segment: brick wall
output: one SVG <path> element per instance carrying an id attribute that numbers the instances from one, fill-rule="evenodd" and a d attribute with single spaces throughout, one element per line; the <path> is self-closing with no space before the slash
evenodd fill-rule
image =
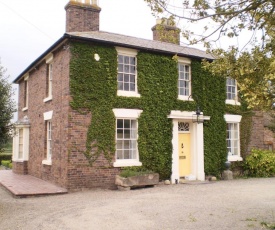
<path id="1" fill-rule="evenodd" d="M 69 117 L 69 140 L 70 144 L 69 151 L 70 152 L 68 162 L 68 190 L 77 190 L 85 188 L 95 188 L 97 187 L 113 189 L 115 188 L 115 175 L 119 173 L 120 168 L 113 168 L 112 163 L 108 162 L 102 155 L 94 162 L 92 166 L 88 165 L 88 161 L 83 153 L 86 148 L 86 137 L 89 125 L 91 122 L 91 113 L 84 115 L 77 112 L 71 109 Z"/>
<path id="2" fill-rule="evenodd" d="M 13 162 L 12 171 L 17 174 L 26 175 L 28 174 L 28 162 L 26 161 L 22 162 Z"/>
<path id="3" fill-rule="evenodd" d="M 248 152 L 250 152 L 252 148 L 258 148 L 263 149 L 264 147 L 264 121 L 263 112 L 257 111 L 255 111 L 255 113 L 253 117 L 252 118 L 252 128 L 250 142 L 248 148 Z"/>
<path id="4" fill-rule="evenodd" d="M 156 25 L 152 28 L 153 34 L 153 40 L 165 42 L 167 42 L 179 45 L 180 43 L 180 31 L 177 27 L 165 25 Z"/>
<path id="5" fill-rule="evenodd" d="M 275 133 L 270 130 L 267 128 L 265 128 L 264 131 L 264 141 L 265 147 L 266 149 L 275 150 Z"/>
<path id="6" fill-rule="evenodd" d="M 54 52 L 53 65 L 53 79 L 52 83 L 53 93 L 53 100 L 46 102 L 42 102 L 46 97 L 46 65 L 45 60 L 35 67 L 29 74 L 28 84 L 29 86 L 29 97 L 28 110 L 22 112 L 23 104 L 24 83 L 22 80 L 19 85 L 19 98 L 18 119 L 20 120 L 26 115 L 28 116 L 30 123 L 29 154 L 28 171 L 29 174 L 49 181 L 60 185 L 66 188 L 67 182 L 67 148 L 69 99 L 69 62 L 70 54 L 68 49 L 63 49 L 63 45 L 60 49 Z M 50 166 L 41 164 L 45 158 L 46 144 L 46 128 L 43 113 L 53 110 L 52 125 L 52 137 L 53 141 L 52 146 L 52 165 Z M 19 166 L 15 165 L 15 172 Z"/>
<path id="7" fill-rule="evenodd" d="M 99 29 L 99 15 L 101 10 L 98 6 L 94 5 L 90 5 L 77 2 L 70 2 L 65 6 L 66 14 L 66 32 L 77 32 L 94 31 L 98 31 Z"/>

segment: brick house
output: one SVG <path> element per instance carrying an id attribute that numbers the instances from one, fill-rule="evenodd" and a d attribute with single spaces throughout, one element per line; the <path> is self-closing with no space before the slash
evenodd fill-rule
<path id="1" fill-rule="evenodd" d="M 199 62 L 203 59 L 213 59 L 212 56 L 200 50 L 179 45 L 179 32 L 177 28 L 170 25 L 167 21 L 162 30 L 157 29 L 158 24 L 152 28 L 153 34 L 153 40 L 149 40 L 99 31 L 99 15 L 101 10 L 97 5 L 95 0 L 91 2 L 86 0 L 84 4 L 80 1 L 71 1 L 65 6 L 66 14 L 66 33 L 46 51 L 32 63 L 15 79 L 14 83 L 19 84 L 19 97 L 18 120 L 14 137 L 13 158 L 13 173 L 28 174 L 57 184 L 70 190 L 99 187 L 114 188 L 114 179 L 122 167 L 147 165 L 151 163 L 157 165 L 163 164 L 162 169 L 168 168 L 170 178 L 173 184 L 181 178 L 191 175 L 198 180 L 205 180 L 205 163 L 206 155 L 209 162 L 214 161 L 205 152 L 211 152 L 212 145 L 217 145 L 217 152 L 228 152 L 228 160 L 233 161 L 242 160 L 240 149 L 240 129 L 241 115 L 224 112 L 226 104 L 238 107 L 236 81 L 229 78 L 225 81 L 218 80 L 210 81 L 204 77 L 204 83 L 196 82 L 196 71 L 193 71 L 192 63 Z M 85 60 L 94 66 L 89 71 L 94 73 L 104 65 L 104 78 L 112 69 L 115 64 L 115 75 L 110 73 L 110 78 L 115 79 L 116 92 L 106 100 L 114 119 L 114 125 L 106 124 L 113 132 L 115 146 L 115 155 L 107 155 L 113 151 L 107 150 L 105 155 L 103 149 L 94 159 L 92 154 L 101 148 L 98 144 L 94 150 L 87 145 L 87 133 L 101 130 L 90 129 L 91 120 L 96 119 L 97 114 L 88 108 L 87 103 L 94 104 L 98 103 L 96 109 L 100 109 L 101 104 L 97 102 L 97 95 L 85 102 L 83 106 L 78 103 L 86 96 L 85 88 L 89 83 L 76 86 L 72 82 L 82 82 L 76 75 L 84 77 L 80 69 L 75 69 L 74 65 L 84 54 L 80 52 L 76 54 L 72 50 L 77 44 L 86 45 L 94 49 Z M 153 80 L 157 74 L 161 80 L 152 84 L 154 88 L 161 87 L 165 81 L 157 67 L 145 61 L 145 57 L 149 53 L 157 60 L 161 56 L 162 60 L 158 61 L 158 65 L 166 65 L 166 60 L 174 66 L 176 71 L 169 70 L 174 77 L 171 90 L 164 87 L 153 97 L 150 90 L 143 86 L 147 65 Z M 152 116 L 162 124 L 168 123 L 167 127 L 160 127 L 159 136 L 168 135 L 168 142 L 157 137 L 142 133 L 142 128 L 154 131 L 149 122 Z M 201 96 L 200 92 L 208 92 L 222 81 L 223 87 L 224 93 L 217 93 L 205 100 L 196 99 L 194 91 L 196 83 L 201 88 L 197 90 L 197 99 Z M 172 95 L 170 100 L 171 104 L 162 104 L 157 98 L 164 98 L 163 94 Z M 168 105 L 170 109 L 164 116 L 159 113 L 154 114 L 154 105 L 157 112 Z M 115 52 L 115 58 L 106 59 L 103 49 L 111 49 L 110 56 Z M 216 122 L 220 122 L 222 130 L 211 129 Z M 196 110 L 197 106 L 204 104 L 204 114 Z M 90 146 L 101 140 L 99 136 L 90 141 Z M 89 81 L 91 85 L 99 83 L 100 78 Z M 223 110 L 215 109 L 221 101 Z M 224 143 L 225 148 L 218 149 L 220 142 Z M 147 151 L 151 158 L 145 164 Z M 173 43 L 169 42 L 168 36 L 173 36 Z M 156 74 L 150 72 L 153 67 Z M 109 87 L 108 78 L 105 87 Z M 147 150 L 143 149 L 146 141 Z M 73 90 L 79 86 L 77 93 Z M 171 59 L 177 54 L 176 60 Z M 214 111 L 220 112 L 216 116 Z M 208 143 L 206 149 L 204 142 Z M 84 71 L 88 71 L 89 65 Z M 159 141 L 155 145 L 154 140 Z"/>

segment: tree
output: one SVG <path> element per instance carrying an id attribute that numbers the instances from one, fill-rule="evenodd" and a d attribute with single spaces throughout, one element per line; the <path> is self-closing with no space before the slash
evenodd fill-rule
<path id="1" fill-rule="evenodd" d="M 275 47 L 275 2 L 271 0 L 218 0 L 214 1 L 210 0 L 196 0 L 192 1 L 184 0 L 182 4 L 177 6 L 171 5 L 169 0 L 145 0 L 151 8 L 155 16 L 166 14 L 172 19 L 184 21 L 184 25 L 196 24 L 191 30 L 185 27 L 181 31 L 183 36 L 191 45 L 202 42 L 207 49 L 214 55 L 216 61 L 210 62 L 204 61 L 204 66 L 215 75 L 225 77 L 230 77 L 237 80 L 242 97 L 247 101 L 249 107 L 259 109 L 274 109 L 275 97 L 275 59 L 274 55 Z M 244 34 L 247 41 L 243 44 L 249 44 L 250 48 L 239 47 L 238 45 L 233 45 L 226 48 L 219 47 L 218 49 L 214 49 L 217 41 L 230 41 L 234 38 L 238 38 Z"/>
<path id="2" fill-rule="evenodd" d="M 10 140 L 13 126 L 12 127 L 11 121 L 13 114 L 16 110 L 15 109 L 15 104 L 13 100 L 12 99 L 12 89 L 11 85 L 8 81 L 8 77 L 5 75 L 6 71 L 1 65 L 1 62 L 0 65 L 0 152 L 3 151 L 3 148 L 7 141 Z"/>

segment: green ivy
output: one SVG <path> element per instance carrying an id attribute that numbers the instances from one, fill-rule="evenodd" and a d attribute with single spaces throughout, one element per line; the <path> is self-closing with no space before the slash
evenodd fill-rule
<path id="1" fill-rule="evenodd" d="M 140 160 L 143 164 L 142 169 L 158 172 L 161 179 L 170 179 L 172 163 L 172 119 L 167 118 L 171 110 L 192 111 L 196 110 L 198 104 L 203 111 L 204 115 L 211 117 L 210 121 L 204 122 L 205 173 L 218 176 L 224 167 L 227 155 L 226 146 L 226 125 L 223 116 L 229 110 L 225 104 L 225 79 L 214 77 L 208 72 L 203 69 L 200 60 L 192 60 L 191 68 L 192 72 L 192 96 L 195 101 L 182 101 L 178 100 L 177 86 L 178 76 L 177 62 L 173 59 L 173 55 L 155 54 L 140 50 L 137 56 L 138 90 L 141 95 L 141 98 L 117 97 L 117 53 L 114 47 L 96 44 L 90 45 L 83 43 L 71 43 L 72 56 L 70 66 L 70 91 L 73 99 L 71 103 L 72 108 L 80 112 L 87 111 L 92 113 L 91 123 L 88 129 L 85 155 L 91 165 L 101 153 L 111 162 L 115 153 L 115 119 L 112 108 L 130 108 L 143 110 L 138 121 L 138 147 Z M 100 62 L 94 59 L 95 52 L 100 55 Z M 233 106 L 234 114 L 238 113 Z"/>
<path id="2" fill-rule="evenodd" d="M 70 89 L 73 100 L 71 103 L 72 108 L 81 112 L 87 110 L 92 112 L 92 120 L 87 132 L 86 151 L 82 153 L 86 156 L 91 165 L 99 156 L 102 152 L 104 154 L 105 158 L 111 161 L 115 150 L 115 118 L 112 111 L 113 107 L 112 107 L 116 97 L 116 81 L 117 65 L 116 60 L 117 54 L 115 48 L 98 45 L 90 45 L 82 43 L 72 43 L 71 49 L 72 56 L 70 66 Z M 94 54 L 99 54 L 101 60 L 97 62 L 94 58 Z"/>

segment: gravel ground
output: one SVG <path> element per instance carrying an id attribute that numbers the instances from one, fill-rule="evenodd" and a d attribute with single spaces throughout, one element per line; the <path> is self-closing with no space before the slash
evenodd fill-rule
<path id="1" fill-rule="evenodd" d="M 77 229 L 86 230 L 117 230 L 126 230 L 182 229 L 186 230 L 197 229 L 207 230 L 212 229 L 248 230 L 271 229 L 262 226 L 262 223 L 275 225 L 275 177 L 265 179 L 242 179 L 230 181 L 221 181 L 205 184 L 198 184 L 188 185 L 184 184 L 172 185 L 159 185 L 152 188 L 148 188 L 126 191 L 92 190 L 55 196 L 15 199 L 4 189 L 0 187 L 0 229 L 42 230 L 72 230 Z"/>

